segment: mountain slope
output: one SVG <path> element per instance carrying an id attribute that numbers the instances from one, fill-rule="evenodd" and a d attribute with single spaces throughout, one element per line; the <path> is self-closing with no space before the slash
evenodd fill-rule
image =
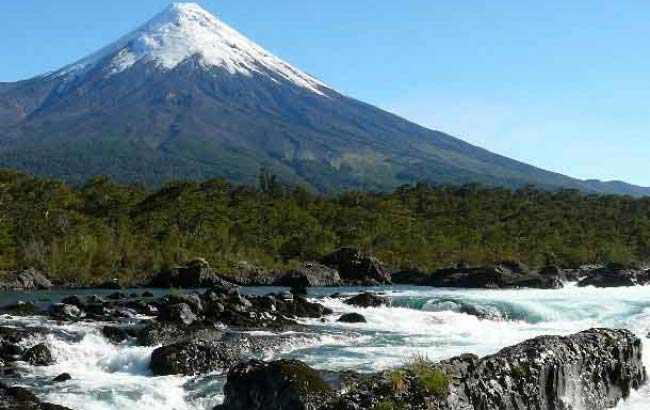
<path id="1" fill-rule="evenodd" d="M 96 174 L 110 174 L 122 181 L 141 181 L 154 186 L 170 179 L 224 176 L 240 182 L 253 183 L 261 167 L 269 168 L 287 182 L 304 184 L 320 190 L 363 189 L 383 190 L 418 181 L 441 183 L 477 182 L 512 187 L 533 184 L 546 188 L 568 187 L 597 192 L 648 194 L 650 190 L 625 184 L 582 181 L 539 169 L 483 150 L 445 134 L 422 127 L 341 94 L 320 81 L 268 53 L 196 5 L 182 3 L 171 6 L 143 26 L 96 53 L 58 71 L 18 83 L 0 84 L 0 166 L 26 169 L 38 175 L 54 176 L 79 183 Z"/>

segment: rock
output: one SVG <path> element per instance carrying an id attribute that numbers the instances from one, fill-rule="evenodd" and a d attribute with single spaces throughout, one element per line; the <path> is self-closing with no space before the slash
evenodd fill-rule
<path id="1" fill-rule="evenodd" d="M 22 356 L 22 360 L 34 366 L 47 366 L 53 364 L 53 360 L 52 355 L 47 345 L 41 343 L 31 348 Z"/>
<path id="2" fill-rule="evenodd" d="M 122 292 L 115 292 L 106 297 L 111 300 L 115 300 L 126 299 L 128 298 L 128 295 L 126 293 Z"/>
<path id="3" fill-rule="evenodd" d="M 609 264 L 609 265 L 592 270 L 587 275 L 587 276 L 578 282 L 578 286 L 583 287 L 587 286 L 602 287 L 621 287 L 641 285 L 646 285 L 650 283 L 650 271 L 634 267 L 617 264 Z"/>
<path id="4" fill-rule="evenodd" d="M 78 297 L 78 296 L 74 295 L 62 299 L 61 303 L 69 305 L 73 305 L 78 307 L 82 309 L 84 305 L 83 301 Z"/>
<path id="5" fill-rule="evenodd" d="M 232 268 L 232 272 L 225 274 L 218 274 L 221 278 L 229 282 L 242 286 L 271 286 L 275 280 L 276 275 L 268 271 L 262 267 L 245 261 L 242 261 L 235 264 Z"/>
<path id="6" fill-rule="evenodd" d="M 375 294 L 370 292 L 365 292 L 350 298 L 344 301 L 344 303 L 349 305 L 354 306 L 365 308 L 382 306 L 387 304 L 386 299 Z"/>
<path id="7" fill-rule="evenodd" d="M 273 282 L 273 286 L 283 286 L 292 288 L 321 287 L 341 286 L 341 280 L 338 271 L 327 266 L 312 262 L 307 262 L 302 264 L 299 268 L 292 270 L 281 276 Z"/>
<path id="8" fill-rule="evenodd" d="M 41 290 L 53 288 L 53 284 L 48 279 L 45 274 L 34 269 L 31 268 L 26 270 L 6 272 L 0 273 L 0 290 Z"/>
<path id="9" fill-rule="evenodd" d="M 38 314 L 41 310 L 34 303 L 30 302 L 19 301 L 17 303 L 3 307 L 0 311 L 15 315 L 24 316 L 30 316 Z"/>
<path id="10" fill-rule="evenodd" d="M 195 323 L 189 326 L 166 322 L 154 322 L 149 324 L 138 332 L 137 339 L 137 344 L 141 346 L 152 346 L 173 344 L 184 341 L 200 339 L 209 340 L 220 339 L 223 335 L 224 331 L 212 325 L 201 323 Z"/>
<path id="11" fill-rule="evenodd" d="M 146 291 L 142 293 L 142 297 L 145 298 L 152 298 L 156 296 L 152 293 L 153 292 L 148 291 Z"/>
<path id="12" fill-rule="evenodd" d="M 563 287 L 562 283 L 559 278 L 549 275 L 542 275 L 532 270 L 526 266 L 518 262 L 514 262 L 510 261 L 501 263 L 495 267 L 481 267 L 477 268 L 457 267 L 438 270 L 431 275 L 428 285 L 436 287 L 477 288 L 526 288 L 555 289 Z"/>
<path id="13" fill-rule="evenodd" d="M 54 318 L 58 320 L 76 320 L 81 318 L 85 316 L 85 314 L 78 306 L 60 303 L 51 305 L 49 309 L 49 315 Z"/>
<path id="14" fill-rule="evenodd" d="M 317 409 L 332 396 L 332 389 L 317 372 L 301 362 L 290 360 L 283 360 L 267 363 L 254 360 L 247 363 L 237 365 L 228 372 L 227 381 L 224 389 L 225 395 L 225 400 L 223 404 L 215 408 L 215 410 L 300 410 Z"/>
<path id="15" fill-rule="evenodd" d="M 576 408 L 596 410 L 614 407 L 622 399 L 629 397 L 631 391 L 640 387 L 647 379 L 641 356 L 641 341 L 627 330 L 593 329 L 567 337 L 547 336 L 539 337 L 503 350 L 496 354 L 482 359 L 471 373 L 465 383 L 470 402 L 479 405 L 478 409 L 492 410 L 503 409 L 503 402 L 520 403 L 522 407 L 546 410 L 566 408 L 568 403 Z M 486 380 L 498 381 L 489 385 L 489 392 Z M 573 403 L 566 402 L 573 399 Z"/>
<path id="16" fill-rule="evenodd" d="M 242 348 L 237 342 L 231 343 L 220 341 L 212 341 L 198 340 L 196 341 L 182 342 L 161 347 L 153 351 L 151 358 L 150 367 L 154 375 L 158 376 L 182 374 L 183 375 L 191 375 L 207 373 L 221 369 L 226 369 L 238 362 L 242 353 Z"/>
<path id="17" fill-rule="evenodd" d="M 431 282 L 430 274 L 422 271 L 416 268 L 409 269 L 405 269 L 391 274 L 391 279 L 393 284 L 398 284 L 420 286 L 426 286 Z"/>
<path id="18" fill-rule="evenodd" d="M 322 263 L 325 265 L 337 270 L 343 282 L 353 284 L 373 285 L 380 284 L 391 284 L 391 275 L 384 268 L 382 264 L 378 259 L 368 256 L 353 248 L 342 248 L 323 258 Z"/>
<path id="19" fill-rule="evenodd" d="M 179 303 L 167 307 L 161 314 L 161 320 L 170 322 L 179 323 L 186 325 L 189 325 L 197 321 L 197 317 L 192 311 L 189 305 L 185 303 Z"/>
<path id="20" fill-rule="evenodd" d="M 419 361 L 404 368 L 374 375 L 355 375 L 345 378 L 341 384 L 345 391 L 338 400 L 323 405 L 319 410 L 373 408 L 379 402 L 391 402 L 398 406 L 408 403 L 407 409 L 472 410 L 509 410 L 530 409 L 543 410 L 578 409 L 601 410 L 614 407 L 647 380 L 641 357 L 641 341 L 628 330 L 593 329 L 566 337 L 543 336 L 506 348 L 495 354 L 480 359 L 472 355 L 464 355 L 437 363 Z"/>
<path id="21" fill-rule="evenodd" d="M 102 329 L 102 335 L 112 342 L 115 343 L 120 343 L 124 341 L 129 339 L 129 333 L 125 329 L 114 326 L 104 326 Z"/>
<path id="22" fill-rule="evenodd" d="M 109 281 L 103 282 L 95 286 L 95 288 L 99 289 L 110 290 L 120 290 L 124 288 L 117 279 L 114 279 Z"/>
<path id="23" fill-rule="evenodd" d="M 9 387 L 0 382 L 0 410 L 72 410 L 65 407 L 42 402 L 33 394 L 24 388 L 18 387 Z"/>
<path id="24" fill-rule="evenodd" d="M 53 379 L 54 384 L 55 383 L 59 383 L 71 380 L 72 378 L 70 374 L 68 373 L 63 373 Z"/>
<path id="25" fill-rule="evenodd" d="M 178 304 L 183 303 L 188 305 L 191 309 L 193 313 L 197 314 L 201 314 L 203 311 L 203 307 L 201 299 L 199 295 L 193 294 L 189 294 L 185 295 L 171 295 L 169 298 L 169 304 Z"/>
<path id="26" fill-rule="evenodd" d="M 233 286 L 229 282 L 225 281 L 218 276 L 204 259 L 196 259 L 182 266 L 164 270 L 152 279 L 149 286 L 153 288 L 181 288 L 185 289 L 200 288 L 221 287 L 227 285 Z"/>
<path id="27" fill-rule="evenodd" d="M 366 318 L 362 315 L 357 313 L 349 313 L 343 315 L 337 320 L 338 322 L 347 323 L 365 323 L 367 322 Z"/>

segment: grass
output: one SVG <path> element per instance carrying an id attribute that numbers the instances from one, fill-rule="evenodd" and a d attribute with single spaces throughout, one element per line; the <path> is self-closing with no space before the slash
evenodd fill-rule
<path id="1" fill-rule="evenodd" d="M 428 394 L 445 397 L 449 394 L 450 377 L 443 371 L 437 368 L 433 367 L 431 363 L 426 356 L 416 356 L 410 360 L 407 367 L 413 372 L 416 378 L 418 387 Z"/>
<path id="2" fill-rule="evenodd" d="M 395 369 L 387 372 L 387 377 L 391 384 L 395 392 L 401 394 L 406 390 L 406 372 L 400 369 Z"/>

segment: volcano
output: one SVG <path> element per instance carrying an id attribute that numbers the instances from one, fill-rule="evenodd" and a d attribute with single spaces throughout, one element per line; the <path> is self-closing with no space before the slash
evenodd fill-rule
<path id="1" fill-rule="evenodd" d="M 439 184 L 481 183 L 495 186 L 518 187 L 531 184 L 546 189 L 571 188 L 585 191 L 646 195 L 650 190 L 620 182 L 585 181 L 550 172 L 490 152 L 441 132 L 431 130 L 354 99 L 280 59 L 248 39 L 196 4 L 182 2 L 169 7 L 144 25 L 97 52 L 55 72 L 15 83 L 0 83 L 0 167 L 23 169 L 39 176 L 60 178 L 78 184 L 96 175 L 109 175 L 122 182 L 140 182 L 154 187 L 169 180 L 223 177 L 242 183 L 252 184 L 263 167 L 287 183 L 303 185 L 319 191 L 332 192 L 349 189 L 387 190 L 416 182 Z"/>

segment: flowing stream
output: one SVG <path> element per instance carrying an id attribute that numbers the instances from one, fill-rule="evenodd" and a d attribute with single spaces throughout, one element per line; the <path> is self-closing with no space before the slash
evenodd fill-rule
<path id="1" fill-rule="evenodd" d="M 398 366 L 416 355 L 424 355 L 433 360 L 443 359 L 466 352 L 482 355 L 494 353 L 502 348 L 539 335 L 550 334 L 565 335 L 595 327 L 628 328 L 644 339 L 644 359 L 650 370 L 650 341 L 646 337 L 650 331 L 650 286 L 609 289 L 581 288 L 569 283 L 563 290 L 464 290 L 408 287 L 387 287 L 373 290 L 383 292 L 392 299 L 392 306 L 366 309 L 352 307 L 327 296 L 335 292 L 355 293 L 359 288 L 312 289 L 309 296 L 333 309 L 337 314 L 324 320 L 304 320 L 306 332 L 294 332 L 282 348 L 271 352 L 259 352 L 263 359 L 294 358 L 302 360 L 319 369 L 373 371 Z M 136 346 L 128 343 L 112 345 L 100 334 L 102 323 L 61 324 L 35 317 L 22 318 L 0 315 L 0 326 L 19 326 L 48 327 L 53 331 L 46 337 L 56 361 L 54 366 L 38 367 L 20 366 L 29 374 L 15 382 L 30 387 L 43 400 L 81 410 L 131 410 L 136 409 L 179 410 L 211 409 L 223 399 L 222 392 L 225 375 L 218 373 L 196 377 L 152 377 L 147 367 L 154 348 Z M 617 408 L 628 410 L 647 410 L 650 402 L 650 386 L 645 386 Z M 366 317 L 367 324 L 344 324 L 335 322 L 339 314 L 357 311 Z M 40 292 L 18 294 L 20 298 L 37 300 L 55 295 Z M 52 378 L 64 372 L 70 373 L 73 380 L 60 384 L 51 383 Z M 1 304 L 18 295 L 0 293 Z M 248 292 L 265 293 L 270 289 L 249 289 Z M 463 312 L 480 312 L 481 318 Z"/>

